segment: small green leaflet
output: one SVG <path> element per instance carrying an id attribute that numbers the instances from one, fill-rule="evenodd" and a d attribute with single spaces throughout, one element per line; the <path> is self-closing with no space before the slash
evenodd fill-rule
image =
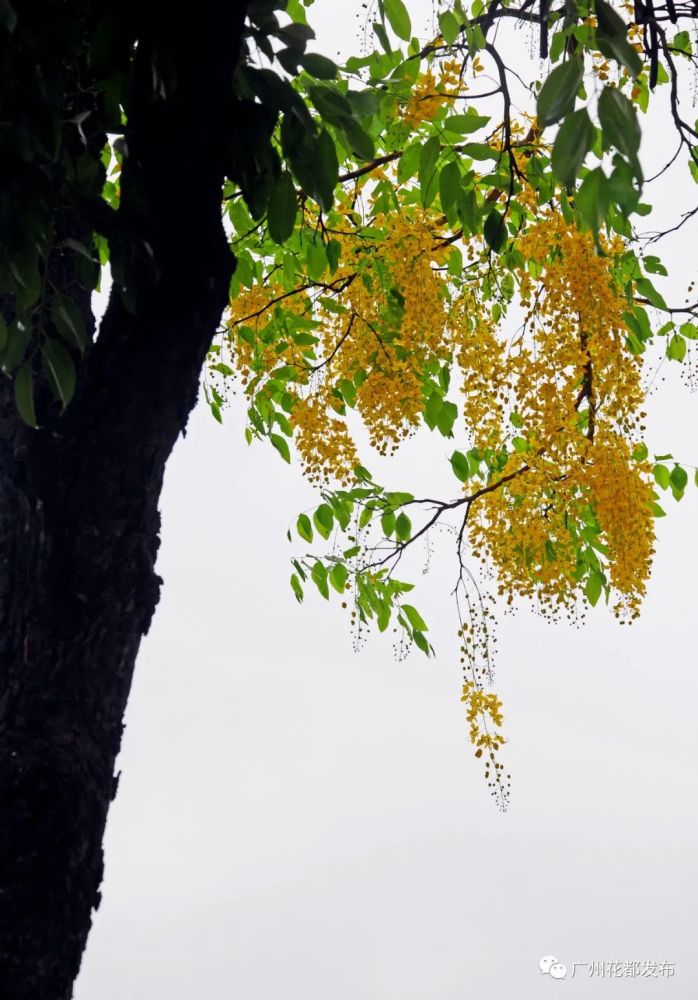
<path id="1" fill-rule="evenodd" d="M 291 460 L 289 446 L 286 438 L 273 433 L 269 435 L 271 443 L 285 461 L 290 464 Z"/>
<path id="2" fill-rule="evenodd" d="M 326 568 L 322 562 L 316 561 L 311 570 L 311 578 L 316 585 L 321 595 L 327 600 L 329 600 L 328 573 Z"/>
<path id="3" fill-rule="evenodd" d="M 336 78 L 338 74 L 338 67 L 332 60 L 318 53 L 306 53 L 300 57 L 300 65 L 309 73 L 317 79 L 327 80 Z"/>
<path id="4" fill-rule="evenodd" d="M 279 177 L 270 198 L 267 219 L 270 236 L 276 243 L 283 244 L 292 234 L 295 226 L 297 211 L 297 200 L 295 188 L 292 177 L 288 171 L 283 171 Z"/>
<path id="5" fill-rule="evenodd" d="M 439 194 L 442 208 L 445 214 L 450 218 L 451 214 L 456 211 L 457 204 L 461 189 L 461 175 L 458 163 L 454 160 L 446 164 L 439 173 Z"/>
<path id="6" fill-rule="evenodd" d="M 489 116 L 469 115 L 464 114 L 447 116 L 443 123 L 443 127 L 448 130 L 460 134 L 468 134 L 478 130 L 488 124 L 490 120 Z"/>
<path id="7" fill-rule="evenodd" d="M 585 594 L 589 602 L 592 606 L 596 606 L 605 584 L 605 578 L 603 574 L 597 570 L 591 570 L 585 586 Z"/>
<path id="8" fill-rule="evenodd" d="M 343 594 L 346 588 L 346 584 L 348 577 L 348 571 L 343 563 L 336 563 L 330 571 L 329 574 L 329 580 L 334 589 L 339 593 Z"/>
<path id="9" fill-rule="evenodd" d="M 627 39 L 627 25 L 612 6 L 604 0 L 596 0 L 595 6 L 598 24 L 596 33 L 599 50 L 605 55 L 614 59 L 635 78 L 642 70 L 642 60 Z"/>
<path id="10" fill-rule="evenodd" d="M 555 123 L 574 109 L 576 95 L 582 82 L 584 69 L 582 58 L 574 56 L 566 62 L 555 67 L 542 86 L 537 103 L 537 113 L 539 121 L 544 127 Z"/>
<path id="11" fill-rule="evenodd" d="M 668 358 L 680 362 L 684 361 L 687 351 L 687 345 L 685 339 L 679 334 L 675 333 L 669 340 L 667 344 L 666 353 Z"/>
<path id="12" fill-rule="evenodd" d="M 600 166 L 589 173 L 585 178 L 575 198 L 575 205 L 578 209 L 585 227 L 594 233 L 598 233 L 605 220 L 609 205 L 608 182 Z"/>
<path id="13" fill-rule="evenodd" d="M 76 375 L 74 363 L 67 349 L 59 341 L 46 339 L 41 348 L 42 360 L 52 389 L 57 399 L 61 401 L 64 409 L 73 397 L 76 383 Z"/>
<path id="14" fill-rule="evenodd" d="M 499 253 L 505 246 L 508 234 L 506 225 L 503 215 L 496 209 L 492 209 L 485 221 L 483 232 L 487 243 L 493 251 Z"/>
<path id="15" fill-rule="evenodd" d="M 304 596 L 302 587 L 300 581 L 295 573 L 291 575 L 290 581 L 291 585 L 297 600 L 301 604 Z"/>
<path id="16" fill-rule="evenodd" d="M 19 367 L 14 380 L 14 392 L 17 409 L 24 423 L 33 428 L 38 426 L 35 412 L 33 396 L 33 382 L 31 361 L 26 361 Z"/>
<path id="17" fill-rule="evenodd" d="M 556 137 L 551 158 L 551 166 L 557 178 L 564 187 L 570 188 L 574 186 L 578 173 L 588 153 L 591 149 L 594 141 L 596 131 L 585 108 L 570 113 L 563 122 Z"/>
<path id="18" fill-rule="evenodd" d="M 321 504 L 313 514 L 313 523 L 318 532 L 324 539 L 328 539 L 332 530 L 334 522 L 334 515 L 332 509 L 328 504 Z"/>
<path id="19" fill-rule="evenodd" d="M 409 41 L 411 37 L 411 24 L 409 15 L 406 7 L 402 0 L 383 0 L 383 7 L 387 18 L 390 24 L 392 29 L 398 37 L 405 41 Z"/>
<path id="20" fill-rule="evenodd" d="M 636 111 L 629 99 L 615 87 L 605 86 L 598 103 L 599 118 L 605 140 L 621 152 L 627 159 L 636 175 L 641 179 L 643 174 L 637 157 L 640 144 L 641 130 Z"/>
<path id="21" fill-rule="evenodd" d="M 439 16 L 439 23 L 441 34 L 444 39 L 448 44 L 452 44 L 457 39 L 461 29 L 460 22 L 452 11 L 446 11 Z"/>
<path id="22" fill-rule="evenodd" d="M 451 464 L 454 474 L 461 482 L 465 482 L 470 477 L 470 467 L 468 458 L 459 451 L 454 451 L 450 459 Z"/>
<path id="23" fill-rule="evenodd" d="M 300 514 L 297 520 L 296 527 L 299 536 L 309 543 L 313 541 L 313 530 L 311 522 L 309 518 L 306 514 Z"/>
<path id="24" fill-rule="evenodd" d="M 428 631 L 428 627 L 420 615 L 416 608 L 408 604 L 403 604 L 400 609 L 405 615 L 413 629 L 423 632 Z"/>
<path id="25" fill-rule="evenodd" d="M 398 541 L 405 542 L 409 540 L 411 536 L 411 522 L 408 516 L 403 512 L 401 512 L 396 519 L 396 534 Z"/>

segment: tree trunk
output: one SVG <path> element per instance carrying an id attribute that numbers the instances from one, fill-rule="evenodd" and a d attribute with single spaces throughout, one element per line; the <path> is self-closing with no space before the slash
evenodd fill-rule
<path id="1" fill-rule="evenodd" d="M 230 135 L 232 73 L 239 51 L 245 3 L 202 0 L 192 9 L 147 3 L 139 36 L 136 98 L 130 112 L 120 211 L 132 235 L 147 243 L 150 261 L 134 265 L 131 313 L 113 293 L 98 337 L 85 362 L 76 395 L 65 416 L 36 432 L 18 422 L 8 383 L 0 399 L 0 996 L 5 1000 L 68 1000 L 80 965 L 103 874 L 102 841 L 108 808 L 116 790 L 114 768 L 137 651 L 157 605 L 160 581 L 155 572 L 159 525 L 158 503 L 167 459 L 196 399 L 201 368 L 226 303 L 233 262 L 221 224 L 222 134 Z M 153 70 L 163 38 L 173 58 L 174 82 L 171 95 L 153 98 Z"/>

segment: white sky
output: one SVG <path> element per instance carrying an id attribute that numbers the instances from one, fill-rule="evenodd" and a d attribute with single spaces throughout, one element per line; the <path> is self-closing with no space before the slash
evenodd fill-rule
<path id="1" fill-rule="evenodd" d="M 641 622 L 621 629 L 601 605 L 584 628 L 550 627 L 526 610 L 501 624 L 496 689 L 504 700 L 513 786 L 510 813 L 501 816 L 490 799 L 466 737 L 451 601 L 447 599 L 446 548 L 416 602 L 430 620 L 438 659 L 393 660 L 389 640 L 374 639 L 354 656 L 345 613 L 311 595 L 299 608 L 288 586 L 287 523 L 316 499 L 296 468 L 289 470 L 270 447 L 244 445 L 242 402 L 238 399 L 221 429 L 200 406 L 168 469 L 163 501 L 162 600 L 138 663 L 120 764 L 123 774 L 106 837 L 106 881 L 76 993 L 77 1000 L 229 1000 L 453 1000 L 482 995 L 530 1000 L 559 992 L 586 998 L 615 993 L 690 998 L 697 996 L 695 767 L 697 758 L 695 643 L 698 490 L 691 488 L 680 505 L 668 497 L 650 590 Z M 675 371 L 651 399 L 650 446 L 697 465 L 696 396 L 683 389 Z M 604 980 L 581 967 L 562 984 L 540 974 L 537 961 L 550 953 L 566 964 L 630 960 L 675 962 L 675 977 Z M 319 0 L 310 13 L 326 54 L 352 49 L 359 5 Z M 411 444 L 392 467 L 396 488 L 408 488 L 419 471 L 441 477 L 448 447 L 427 434 Z M 680 302 L 694 265 L 695 228 L 662 248 L 673 269 L 666 296 Z M 674 218 L 698 196 L 679 171 L 659 193 L 659 221 Z M 644 152 L 648 164 L 669 147 L 660 121 L 646 134 Z M 528 35 L 515 42 L 528 53 Z"/>

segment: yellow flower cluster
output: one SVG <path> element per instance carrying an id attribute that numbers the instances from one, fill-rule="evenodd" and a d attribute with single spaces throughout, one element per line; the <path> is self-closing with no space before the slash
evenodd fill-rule
<path id="1" fill-rule="evenodd" d="M 250 328 L 255 337 L 231 336 L 231 356 L 250 393 L 259 393 L 277 366 L 294 366 L 298 376 L 289 386 L 289 419 L 304 468 L 311 481 L 348 483 L 359 460 L 346 420 L 346 407 L 355 408 L 368 431 L 371 444 L 383 455 L 394 450 L 422 422 L 425 404 L 425 380 L 441 367 L 459 366 L 465 430 L 472 446 L 485 453 L 509 455 L 469 511 L 467 534 L 473 555 L 496 570 L 500 596 L 534 598 L 545 614 L 575 614 L 581 586 L 593 571 L 613 588 L 615 612 L 635 618 L 646 587 L 654 542 L 650 467 L 633 460 L 631 442 L 641 437 L 643 396 L 639 359 L 627 349 L 626 298 L 614 274 L 625 248 L 620 238 L 601 239 L 600 248 L 558 212 L 547 208 L 517 238 L 515 276 L 524 323 L 512 338 L 500 331 L 507 300 L 493 291 L 492 260 L 478 237 L 465 241 L 471 279 L 452 283 L 444 266 L 450 247 L 439 235 L 443 222 L 438 209 L 407 208 L 389 213 L 374 210 L 371 217 L 372 240 L 362 237 L 348 208 L 332 233 L 340 245 L 340 266 L 310 299 L 307 292 L 290 295 L 274 284 L 243 291 L 231 305 L 231 329 Z M 315 362 L 291 338 L 264 338 L 268 322 L 277 307 L 315 322 Z M 466 494 L 476 489 L 478 481 L 464 485 Z"/>
<path id="2" fill-rule="evenodd" d="M 485 760 L 485 777 L 491 790 L 502 808 L 506 808 L 509 796 L 509 786 L 508 775 L 504 775 L 503 764 L 497 760 L 497 752 L 506 741 L 500 730 L 503 721 L 502 704 L 494 692 L 486 692 L 481 685 L 467 678 L 463 686 L 461 700 L 466 706 L 466 717 L 469 724 L 469 733 L 471 742 L 475 747 L 475 756 Z"/>
<path id="3" fill-rule="evenodd" d="M 253 374 L 270 372 L 280 364 L 289 364 L 297 367 L 303 380 L 307 380 L 309 368 L 300 351 L 293 341 L 286 341 L 281 351 L 273 341 L 265 341 L 263 333 L 273 317 L 273 310 L 276 303 L 295 314 L 301 315 L 308 312 L 310 305 L 307 295 L 301 293 L 286 297 L 283 287 L 274 281 L 264 285 L 255 284 L 250 288 L 241 289 L 230 305 L 228 315 L 228 335 L 226 339 L 226 346 L 233 366 L 240 378 L 243 385 L 247 385 Z M 252 331 L 253 336 L 240 336 L 239 328 Z"/>
<path id="4" fill-rule="evenodd" d="M 343 300 L 348 312 L 342 315 L 322 310 L 324 352 L 328 357 L 351 321 L 351 335 L 327 367 L 325 378 L 341 385 L 342 379 L 356 379 L 357 372 L 364 372 L 356 391 L 356 406 L 369 432 L 371 444 L 382 453 L 394 450 L 403 439 L 419 425 L 423 409 L 422 381 L 426 365 L 436 359 L 446 362 L 449 357 L 445 319 L 445 282 L 432 266 L 437 257 L 433 229 L 425 215 L 412 218 L 396 213 L 377 217 L 374 224 L 385 232 L 382 240 L 359 259 L 357 276 L 348 287 Z"/>
<path id="5" fill-rule="evenodd" d="M 654 553 L 654 520 L 651 508 L 654 496 L 649 463 L 640 464 L 633 461 L 627 441 L 618 435 L 608 433 L 595 441 L 592 459 L 578 468 L 576 473 L 582 486 L 592 503 L 607 544 L 607 562 L 610 582 L 619 596 L 614 605 L 616 617 L 626 616 L 632 619 L 639 617 L 641 600 L 644 596 Z"/>
<path id="6" fill-rule="evenodd" d="M 465 681 L 461 701 L 467 702 L 467 720 L 470 725 L 471 742 L 478 747 L 493 745 L 496 749 L 499 744 L 505 742 L 504 737 L 496 731 L 491 734 L 486 732 L 484 718 L 488 716 L 493 725 L 498 727 L 502 725 L 503 719 L 501 712 L 502 705 L 494 692 L 487 693 L 471 681 Z"/>
<path id="7" fill-rule="evenodd" d="M 504 484 L 483 496 L 474 509 L 469 534 L 476 553 L 497 567 L 500 594 L 537 598 L 545 612 L 554 615 L 561 605 L 572 610 L 577 600 L 580 579 L 589 568 L 603 569 L 594 551 L 600 552 L 617 595 L 616 610 L 635 618 L 648 578 L 654 540 L 651 486 L 647 467 L 633 461 L 629 441 L 641 427 L 643 397 L 639 361 L 625 346 L 627 330 L 623 315 L 627 303 L 613 276 L 614 259 L 624 249 L 619 241 L 606 242 L 598 253 L 592 239 L 551 211 L 521 237 L 518 245 L 525 262 L 519 273 L 520 296 L 526 312 L 523 329 L 498 359 L 492 331 L 480 335 L 492 389 L 489 399 L 494 414 L 487 423 L 480 396 L 484 387 L 475 380 L 473 398 L 467 390 L 477 356 L 466 366 L 466 418 L 478 420 L 491 447 L 506 404 L 520 426 L 519 450 L 511 455 L 498 477 Z M 587 563 L 580 566 L 580 552 L 586 552 Z"/>
<path id="8" fill-rule="evenodd" d="M 297 369 L 291 423 L 298 431 L 296 442 L 307 474 L 314 482 L 337 480 L 345 483 L 359 460 L 341 414 L 345 401 L 356 408 L 369 432 L 371 445 L 384 454 L 393 450 L 419 425 L 424 405 L 422 383 L 427 365 L 437 359 L 445 363 L 450 359 L 449 331 L 446 322 L 446 282 L 433 265 L 443 261 L 445 251 L 436 249 L 433 216 L 416 209 L 411 216 L 396 214 L 375 216 L 374 227 L 383 233 L 382 240 L 363 246 L 350 222 L 333 236 L 341 246 L 342 264 L 332 277 L 333 287 L 341 288 L 341 294 L 319 296 L 314 307 L 306 293 L 288 296 L 275 283 L 241 290 L 230 305 L 228 348 L 232 364 L 244 384 L 259 392 L 268 376 L 279 366 L 290 365 Z M 292 338 L 265 343 L 264 333 L 277 307 L 299 315 L 312 314 L 319 324 L 317 354 L 326 361 L 316 366 L 310 365 Z M 254 337 L 241 336 L 246 327 L 254 332 Z M 354 398 L 347 399 L 346 384 L 350 384 Z"/>
<path id="9" fill-rule="evenodd" d="M 441 108 L 446 104 L 451 104 L 466 88 L 461 79 L 461 64 L 456 61 L 443 62 L 438 78 L 434 74 L 431 69 L 420 74 L 401 112 L 401 119 L 413 127 L 419 126 L 422 122 L 433 120 Z"/>
<path id="10" fill-rule="evenodd" d="M 344 420 L 332 415 L 332 409 L 328 399 L 325 385 L 316 395 L 312 394 L 298 399 L 293 408 L 290 420 L 295 432 L 294 438 L 303 466 L 304 472 L 310 481 L 318 485 L 333 479 L 346 486 L 353 478 L 353 471 L 360 462 L 355 447 Z"/>

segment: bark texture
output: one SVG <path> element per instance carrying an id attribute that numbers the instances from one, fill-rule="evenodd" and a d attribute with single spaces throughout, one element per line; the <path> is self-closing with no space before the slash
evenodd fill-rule
<path id="1" fill-rule="evenodd" d="M 9 385 L 3 385 L 0 412 L 0 994 L 3 1000 L 66 1000 L 71 997 L 103 876 L 102 840 L 108 809 L 116 790 L 114 770 L 137 650 L 154 612 L 161 582 L 155 572 L 159 527 L 158 503 L 166 461 L 196 399 L 201 367 L 226 303 L 233 261 L 221 224 L 224 141 L 235 139 L 230 83 L 240 44 L 245 3 L 201 0 L 193 7 L 146 3 L 139 32 L 137 88 L 129 121 L 121 213 L 128 226 L 150 249 L 133 273 L 133 312 L 114 295 L 82 371 L 75 398 L 64 417 L 35 432 L 17 421 Z M 152 79 L 164 48 L 171 58 L 164 92 L 154 99 Z"/>

